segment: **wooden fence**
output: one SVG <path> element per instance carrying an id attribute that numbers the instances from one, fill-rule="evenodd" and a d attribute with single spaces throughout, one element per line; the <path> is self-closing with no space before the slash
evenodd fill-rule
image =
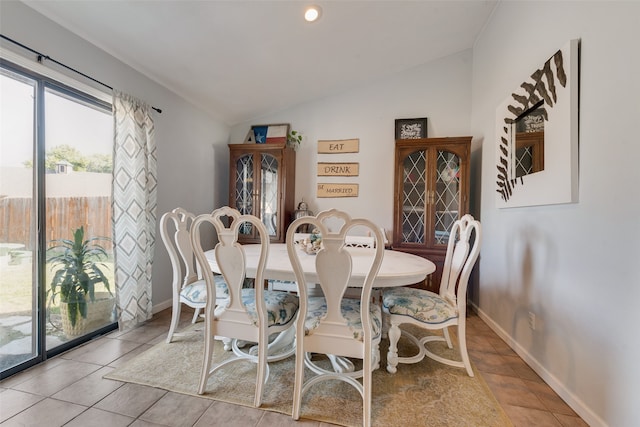
<path id="1" fill-rule="evenodd" d="M 85 238 L 96 237 L 112 237 L 111 210 L 111 197 L 106 196 L 102 197 L 70 197 L 46 198 L 46 241 L 63 238 L 68 239 L 73 239 L 73 231 L 81 226 L 85 226 Z M 0 199 L 0 242 L 24 244 L 27 250 L 32 250 L 32 224 L 33 202 L 31 198 L 5 198 Z M 108 251 L 112 248 L 111 241 L 99 243 Z"/>

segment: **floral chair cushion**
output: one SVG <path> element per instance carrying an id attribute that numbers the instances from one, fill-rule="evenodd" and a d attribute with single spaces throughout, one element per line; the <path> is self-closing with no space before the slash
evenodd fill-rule
<path id="1" fill-rule="evenodd" d="M 272 291 L 264 290 L 263 295 L 267 311 L 268 321 L 268 326 L 279 326 L 288 324 L 294 319 L 299 307 L 299 300 L 297 295 L 291 294 L 286 292 Z M 242 289 L 242 300 L 244 305 L 252 319 L 253 323 L 257 325 L 258 319 L 255 303 L 255 289 Z M 219 315 L 229 304 L 223 304 L 216 307 L 215 314 Z"/>
<path id="2" fill-rule="evenodd" d="M 364 339 L 364 332 L 362 326 L 360 311 L 360 300 L 349 298 L 342 299 L 341 308 L 342 314 L 346 320 L 350 329 L 352 330 L 354 339 L 361 341 Z M 308 299 L 308 309 L 305 324 L 305 335 L 313 334 L 313 330 L 319 326 L 321 318 L 326 314 L 327 308 L 325 297 L 312 297 Z M 371 304 L 370 309 L 372 324 L 373 339 L 379 338 L 381 332 L 382 318 L 380 307 L 375 304 Z"/>
<path id="3" fill-rule="evenodd" d="M 429 324 L 440 324 L 457 317 L 456 308 L 451 305 L 437 294 L 432 292 L 419 289 L 402 287 L 388 290 L 383 293 L 383 305 L 386 311 L 393 315 L 401 315 L 408 316 L 418 321 Z"/>
<path id="4" fill-rule="evenodd" d="M 206 285 L 204 280 L 199 280 L 182 288 L 180 295 L 181 299 L 194 304 L 206 304 Z M 214 275 L 214 280 L 216 287 L 216 299 L 219 300 L 224 299 L 228 297 L 228 289 L 226 283 L 221 275 Z"/>

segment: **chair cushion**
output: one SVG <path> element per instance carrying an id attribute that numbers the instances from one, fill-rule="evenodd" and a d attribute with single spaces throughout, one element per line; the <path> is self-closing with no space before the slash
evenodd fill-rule
<path id="1" fill-rule="evenodd" d="M 298 311 L 299 305 L 299 300 L 297 295 L 291 294 L 286 292 L 272 291 L 264 290 L 263 295 L 267 311 L 268 321 L 268 326 L 280 326 L 285 325 L 292 321 Z M 242 289 L 242 300 L 244 305 L 252 319 L 253 323 L 257 325 L 258 319 L 255 303 L 255 289 L 245 289 Z M 228 305 L 224 304 L 218 306 L 215 311 L 217 315 Z"/>
<path id="2" fill-rule="evenodd" d="M 180 293 L 180 296 L 183 301 L 187 303 L 198 304 L 206 304 L 206 285 L 204 280 L 199 280 L 183 287 Z M 214 275 L 214 280 L 216 287 L 216 299 L 220 300 L 228 298 L 228 289 L 226 283 L 221 275 Z"/>
<path id="3" fill-rule="evenodd" d="M 383 294 L 383 306 L 387 312 L 393 315 L 401 315 L 408 316 L 418 321 L 429 324 L 436 324 L 443 323 L 449 320 L 457 317 L 457 309 L 451 305 L 437 294 L 432 292 L 413 288 L 402 287 L 386 290 Z"/>
<path id="4" fill-rule="evenodd" d="M 364 333 L 361 320 L 360 311 L 360 299 L 344 298 L 341 303 L 341 311 L 343 316 L 347 322 L 349 327 L 353 332 L 353 338 L 360 341 L 364 340 Z M 313 334 L 313 330 L 319 326 L 321 318 L 326 314 L 327 308 L 325 297 L 312 297 L 308 299 L 308 305 L 307 316 L 305 322 L 305 335 Z M 375 304 L 371 304 L 370 309 L 372 324 L 373 339 L 379 338 L 382 324 L 382 317 L 380 307 Z"/>

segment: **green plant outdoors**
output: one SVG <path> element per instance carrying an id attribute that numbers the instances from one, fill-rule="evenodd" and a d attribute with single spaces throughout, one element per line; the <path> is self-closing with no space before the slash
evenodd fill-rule
<path id="1" fill-rule="evenodd" d="M 106 237 L 96 237 L 85 240 L 83 225 L 81 227 L 73 231 L 73 240 L 59 239 L 52 241 L 54 245 L 47 250 L 51 271 L 55 273 L 52 279 L 48 290 L 50 303 L 54 305 L 56 296 L 60 296 L 60 301 L 68 304 L 68 312 L 69 320 L 74 327 L 79 315 L 83 318 L 87 317 L 88 301 L 95 302 L 95 284 L 103 283 L 106 290 L 111 294 L 108 279 L 101 269 L 107 267 L 101 261 L 107 258 L 107 253 L 104 248 L 95 242 L 101 240 L 110 240 Z"/>

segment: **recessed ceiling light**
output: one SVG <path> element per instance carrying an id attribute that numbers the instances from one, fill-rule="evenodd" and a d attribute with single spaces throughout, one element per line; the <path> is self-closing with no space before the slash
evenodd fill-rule
<path id="1" fill-rule="evenodd" d="M 307 22 L 313 22 L 320 18 L 321 12 L 321 8 L 318 6 L 314 5 L 306 8 L 304 13 L 304 17 Z"/>

